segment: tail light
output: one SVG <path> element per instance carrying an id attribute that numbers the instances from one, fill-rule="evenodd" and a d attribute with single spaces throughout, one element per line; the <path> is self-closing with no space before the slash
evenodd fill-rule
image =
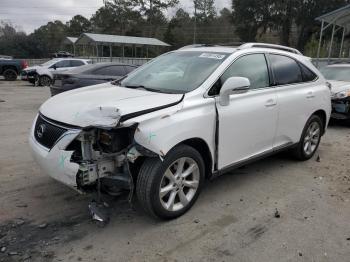
<path id="1" fill-rule="evenodd" d="M 24 69 L 28 67 L 28 64 L 26 60 L 22 60 L 21 62 L 21 66 L 23 70 Z"/>

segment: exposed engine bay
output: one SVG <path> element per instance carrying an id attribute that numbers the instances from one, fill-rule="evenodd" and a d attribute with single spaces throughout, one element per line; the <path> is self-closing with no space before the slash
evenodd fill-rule
<path id="1" fill-rule="evenodd" d="M 68 151 L 73 151 L 70 161 L 79 164 L 79 170 L 76 177 L 77 189 L 83 191 L 96 188 L 96 186 L 101 186 L 101 190 L 112 195 L 117 194 L 122 190 L 132 190 L 133 186 L 133 176 L 130 170 L 130 163 L 134 167 L 137 159 L 145 154 L 155 156 L 157 155 L 148 150 L 144 149 L 139 145 L 134 142 L 134 134 L 138 124 L 134 124 L 128 127 L 120 127 L 112 129 L 91 128 L 82 131 L 79 135 L 66 149 Z"/>

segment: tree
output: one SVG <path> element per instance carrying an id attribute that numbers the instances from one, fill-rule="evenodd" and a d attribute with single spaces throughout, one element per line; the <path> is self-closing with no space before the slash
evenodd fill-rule
<path id="1" fill-rule="evenodd" d="M 259 29 L 265 31 L 268 25 L 271 20 L 271 16 L 270 12 L 271 8 L 271 0 L 232 0 L 232 6 L 234 17 L 234 23 L 236 27 L 236 33 L 240 36 L 241 40 L 247 42 L 256 41 L 257 34 Z"/>
<path id="2" fill-rule="evenodd" d="M 191 28 L 192 22 L 190 15 L 184 9 L 180 8 L 176 12 L 175 16 L 171 19 L 169 23 L 166 31 L 164 35 L 164 41 L 170 44 L 171 44 L 173 49 L 177 49 L 192 42 L 192 32 L 187 29 Z"/>
<path id="3" fill-rule="evenodd" d="M 216 16 L 217 15 L 214 4 L 214 0 L 194 0 L 193 2 L 196 9 L 196 16 L 198 21 L 207 23 L 213 20 Z"/>
<path id="4" fill-rule="evenodd" d="M 66 23 L 67 29 L 67 34 L 70 36 L 74 36 L 78 37 L 79 35 L 83 33 L 88 32 L 91 30 L 91 22 L 87 19 L 84 17 L 80 15 L 75 15 L 70 21 Z"/>

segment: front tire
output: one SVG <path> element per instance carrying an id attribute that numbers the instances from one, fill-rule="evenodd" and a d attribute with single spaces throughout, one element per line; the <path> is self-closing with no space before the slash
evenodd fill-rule
<path id="1" fill-rule="evenodd" d="M 52 82 L 51 78 L 48 76 L 40 76 L 39 81 L 40 85 L 43 86 L 50 86 Z"/>
<path id="2" fill-rule="evenodd" d="M 311 159 L 317 150 L 321 140 L 323 125 L 322 121 L 320 117 L 316 115 L 312 115 L 307 122 L 304 128 L 300 141 L 297 146 L 294 150 L 294 154 L 297 159 L 301 161 L 305 161 Z"/>
<path id="3" fill-rule="evenodd" d="M 196 201 L 204 183 L 205 173 L 205 169 L 203 160 L 200 154 L 192 147 L 185 145 L 180 145 L 171 150 L 162 161 L 158 158 L 147 158 L 141 167 L 137 180 L 136 193 L 139 201 L 144 210 L 153 217 L 164 219 L 171 219 L 179 217 L 188 211 Z"/>

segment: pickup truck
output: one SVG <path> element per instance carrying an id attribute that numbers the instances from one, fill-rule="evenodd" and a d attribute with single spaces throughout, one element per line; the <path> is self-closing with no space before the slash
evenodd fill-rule
<path id="1" fill-rule="evenodd" d="M 0 76 L 2 76 L 8 81 L 15 81 L 20 72 L 28 66 L 27 62 L 25 60 L 15 59 L 0 58 Z"/>

